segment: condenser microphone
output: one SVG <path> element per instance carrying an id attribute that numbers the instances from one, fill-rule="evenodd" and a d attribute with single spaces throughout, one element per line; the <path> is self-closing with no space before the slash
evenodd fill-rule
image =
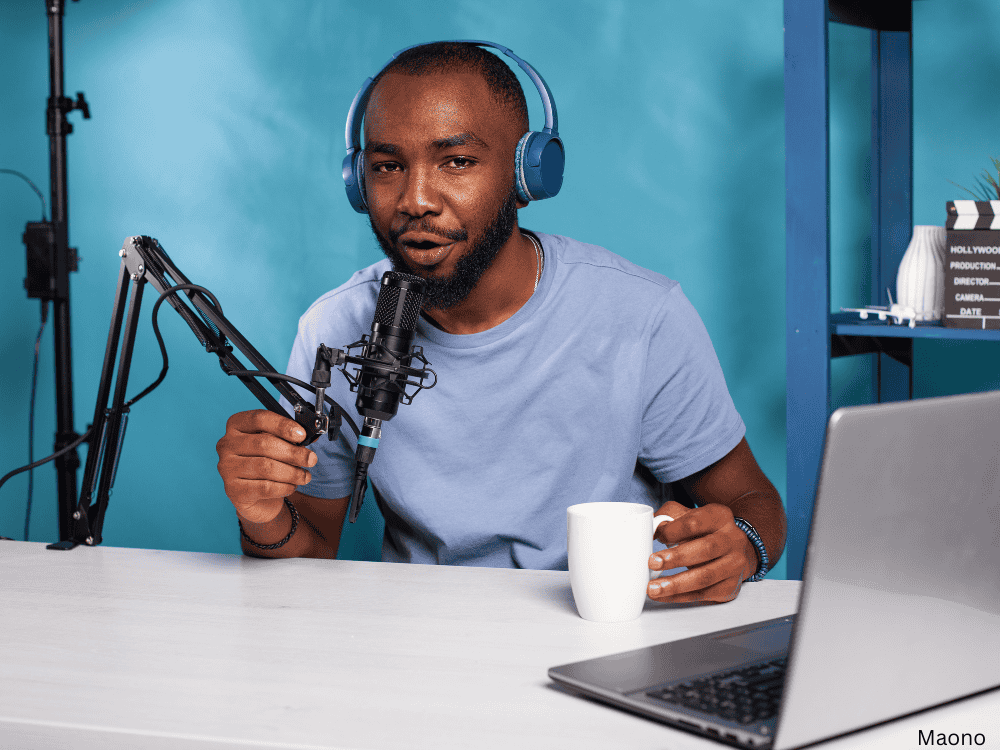
<path id="1" fill-rule="evenodd" d="M 425 281 L 417 276 L 388 270 L 383 276 L 369 339 L 363 347 L 362 364 L 358 378 L 356 407 L 364 421 L 358 440 L 355 479 L 350 508 L 350 522 L 356 521 L 367 486 L 368 467 L 374 458 L 381 434 L 382 422 L 390 420 L 396 414 L 401 398 L 405 404 L 412 399 L 405 392 L 408 375 L 415 372 L 409 367 L 415 354 L 411 347 L 424 297 Z M 415 355 L 423 361 L 422 355 Z"/>

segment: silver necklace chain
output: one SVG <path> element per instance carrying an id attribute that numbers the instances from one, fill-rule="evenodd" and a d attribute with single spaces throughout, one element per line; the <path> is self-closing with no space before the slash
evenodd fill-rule
<path id="1" fill-rule="evenodd" d="M 522 232 L 522 235 L 530 240 L 535 249 L 536 255 L 536 277 L 533 289 L 533 293 L 537 290 L 544 264 L 544 253 L 540 244 L 532 235 Z"/>

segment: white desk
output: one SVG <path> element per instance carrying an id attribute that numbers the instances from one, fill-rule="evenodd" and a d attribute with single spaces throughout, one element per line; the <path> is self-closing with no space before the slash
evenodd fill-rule
<path id="1" fill-rule="evenodd" d="M 241 557 L 100 547 L 57 552 L 35 543 L 0 542 L 0 746 L 7 748 L 435 748 L 714 748 L 723 746 L 562 692 L 546 678 L 549 666 L 792 613 L 796 607 L 798 582 L 768 581 L 746 585 L 736 601 L 720 606 L 666 606 L 651 604 L 637 621 L 619 625 L 593 624 L 576 616 L 566 573 L 306 560 L 263 561 Z M 995 692 L 922 715 L 937 718 L 900 721 L 824 745 L 828 747 L 917 747 L 917 727 L 987 732 L 987 747 L 1000 747 L 1000 722 L 983 725 L 983 711 L 1000 715 L 1000 697 Z"/>

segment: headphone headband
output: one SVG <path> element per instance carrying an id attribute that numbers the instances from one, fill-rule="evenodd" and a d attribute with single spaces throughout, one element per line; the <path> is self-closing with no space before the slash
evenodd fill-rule
<path id="1" fill-rule="evenodd" d="M 555 103 L 550 91 L 542 78 L 534 68 L 508 48 L 492 42 L 479 40 L 452 40 L 447 43 L 468 44 L 495 49 L 514 60 L 535 85 L 543 104 L 545 123 L 542 132 L 528 131 L 517 146 L 516 159 L 517 190 L 523 200 L 534 200 L 554 196 L 561 186 L 564 161 L 563 148 L 558 132 L 558 118 Z M 353 207 L 361 213 L 367 213 L 367 201 L 364 193 L 363 152 L 361 141 L 363 116 L 372 92 L 374 79 L 404 52 L 430 43 L 422 43 L 407 47 L 395 53 L 376 75 L 365 80 L 352 101 L 345 127 L 346 156 L 343 162 L 343 176 L 348 197 Z"/>
<path id="2" fill-rule="evenodd" d="M 493 42 L 477 40 L 453 40 L 448 43 L 463 43 L 494 48 L 514 60 L 517 64 L 533 82 L 541 98 L 544 110 L 545 124 L 542 132 L 558 136 L 558 116 L 554 100 L 546 84 L 538 72 L 529 64 L 508 48 Z M 396 52 L 379 71 L 375 76 L 366 79 L 353 99 L 346 123 L 345 134 L 346 147 L 350 153 L 351 148 L 361 150 L 361 132 L 364 112 L 371 94 L 372 83 L 378 75 L 404 52 L 429 44 L 422 43 L 409 46 Z"/>

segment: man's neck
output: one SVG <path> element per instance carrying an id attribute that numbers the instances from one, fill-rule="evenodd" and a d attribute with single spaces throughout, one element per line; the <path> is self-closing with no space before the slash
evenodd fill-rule
<path id="1" fill-rule="evenodd" d="M 530 298 L 534 290 L 539 268 L 536 250 L 532 240 L 523 234 L 516 223 L 511 236 L 501 249 L 492 264 L 466 299 L 451 308 L 425 310 L 425 314 L 436 326 L 449 333 L 458 334 L 470 334 L 489 330 L 513 316 Z"/>

